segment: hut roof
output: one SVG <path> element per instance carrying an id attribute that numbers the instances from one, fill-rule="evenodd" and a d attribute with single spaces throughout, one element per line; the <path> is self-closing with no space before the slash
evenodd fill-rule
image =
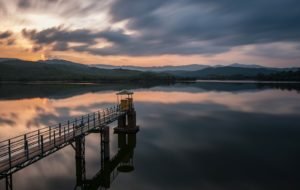
<path id="1" fill-rule="evenodd" d="M 119 92 L 115 94 L 120 95 L 131 95 L 134 93 L 131 91 L 126 90 L 122 90 Z"/>

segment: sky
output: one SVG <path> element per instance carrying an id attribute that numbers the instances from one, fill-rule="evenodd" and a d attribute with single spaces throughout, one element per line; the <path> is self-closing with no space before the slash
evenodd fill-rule
<path id="1" fill-rule="evenodd" d="M 131 65 L 146 66 L 199 64 L 212 65 L 238 63 L 281 67 L 300 66 L 300 0 L 253 0 L 249 1 L 231 0 L 97 0 L 0 0 L 0 57 L 25 59 L 26 60 L 62 59 L 89 64 Z"/>

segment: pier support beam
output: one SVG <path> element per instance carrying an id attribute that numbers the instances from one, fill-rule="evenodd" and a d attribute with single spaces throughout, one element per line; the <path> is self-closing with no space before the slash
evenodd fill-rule
<path id="1" fill-rule="evenodd" d="M 119 133 L 118 136 L 118 148 L 120 149 L 126 146 L 127 142 L 126 134 L 124 133 Z"/>
<path id="2" fill-rule="evenodd" d="M 86 179 L 86 175 L 85 160 L 85 137 L 83 136 L 79 137 L 78 136 L 75 140 L 75 151 L 76 169 L 76 189 L 84 189 L 84 183 Z"/>
<path id="3" fill-rule="evenodd" d="M 114 128 L 114 133 L 127 133 L 125 134 L 131 133 L 133 134 L 139 131 L 139 127 L 136 124 L 136 112 L 134 108 L 132 108 L 126 111 L 126 115 L 122 116 L 119 117 L 118 122 L 118 126 Z M 129 123 L 126 123 L 126 119 L 127 121 Z"/>
<path id="4" fill-rule="evenodd" d="M 6 183 L 5 181 L 6 185 L 6 190 L 13 190 L 13 189 L 12 174 L 8 174 L 10 175 L 6 175 L 5 179 Z"/>
<path id="5" fill-rule="evenodd" d="M 136 126 L 136 111 L 134 109 L 130 110 L 127 114 L 128 120 L 128 127 L 131 128 L 135 128 Z"/>
<path id="6" fill-rule="evenodd" d="M 109 127 L 103 127 L 101 133 L 101 162 L 105 162 L 103 161 L 108 160 L 110 159 L 110 155 L 109 138 Z"/>
<path id="7" fill-rule="evenodd" d="M 118 121 L 118 127 L 122 127 L 122 128 L 126 127 L 126 115 L 125 114 L 121 116 L 119 116 Z"/>
<path id="8" fill-rule="evenodd" d="M 111 184 L 110 177 L 110 156 L 110 129 L 107 125 L 107 127 L 103 127 L 101 133 L 101 170 L 103 170 L 103 177 L 101 182 L 102 186 L 106 188 L 110 188 L 110 182 Z"/>

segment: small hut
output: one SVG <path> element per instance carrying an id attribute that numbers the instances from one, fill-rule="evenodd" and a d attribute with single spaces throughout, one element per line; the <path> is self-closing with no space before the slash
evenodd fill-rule
<path id="1" fill-rule="evenodd" d="M 120 109 L 123 111 L 129 110 L 133 109 L 133 94 L 135 94 L 131 91 L 125 90 L 123 90 L 121 91 L 117 93 L 116 92 L 118 105 L 120 105 Z"/>

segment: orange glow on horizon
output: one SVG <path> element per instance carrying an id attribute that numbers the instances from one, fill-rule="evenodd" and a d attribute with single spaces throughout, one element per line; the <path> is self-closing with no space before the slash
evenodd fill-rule
<path id="1" fill-rule="evenodd" d="M 49 47 L 45 47 L 41 50 L 36 52 L 31 51 L 32 45 L 30 42 L 23 43 L 26 45 L 19 45 L 24 42 L 18 40 L 18 44 L 11 46 L 7 46 L 0 42 L 0 58 L 15 58 L 32 61 L 51 59 L 62 59 L 79 63 L 84 64 L 102 64 L 118 66 L 129 66 L 127 65 L 136 66 L 148 67 L 155 66 L 164 66 L 168 65 L 174 66 L 194 64 L 205 65 L 225 65 L 235 63 L 258 64 L 264 66 L 268 66 L 272 65 L 275 66 L 284 67 L 289 66 L 284 64 L 281 59 L 271 60 L 266 59 L 262 57 L 251 57 L 245 53 L 249 48 L 247 47 L 241 48 L 238 50 L 234 49 L 228 52 L 223 53 L 211 56 L 197 55 L 166 55 L 144 56 L 135 56 L 117 55 L 103 56 L 97 55 L 93 55 L 83 52 L 65 51 L 61 52 L 55 51 L 53 52 L 48 50 Z M 298 63 L 289 63 L 295 65 L 299 64 Z"/>

